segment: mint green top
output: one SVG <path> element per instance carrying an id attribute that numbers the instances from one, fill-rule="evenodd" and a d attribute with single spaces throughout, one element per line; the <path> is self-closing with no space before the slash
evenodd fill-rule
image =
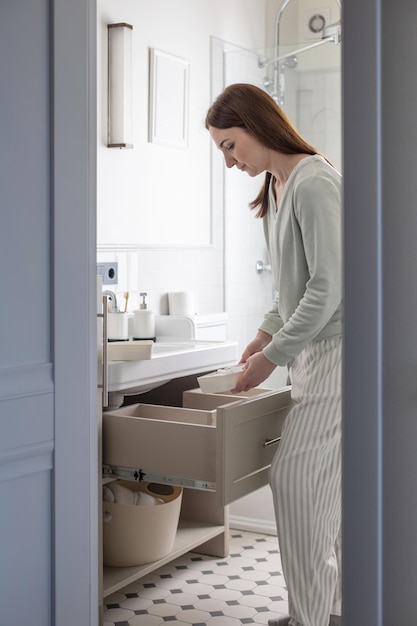
<path id="1" fill-rule="evenodd" d="M 310 342 L 342 335 L 341 313 L 342 287 L 341 202 L 341 175 L 318 154 L 302 159 L 290 174 L 277 208 L 273 191 L 273 176 L 270 183 L 268 212 L 263 219 L 266 242 L 269 253 L 275 289 L 277 294 L 271 309 L 265 316 L 260 329 L 274 336 L 271 342 L 262 352 L 273 363 L 283 366 L 292 361 Z"/>

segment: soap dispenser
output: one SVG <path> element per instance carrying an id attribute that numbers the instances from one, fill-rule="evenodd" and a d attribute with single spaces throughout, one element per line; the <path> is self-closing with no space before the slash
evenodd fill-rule
<path id="1" fill-rule="evenodd" d="M 141 292 L 140 296 L 142 300 L 140 304 L 140 309 L 133 311 L 134 317 L 134 327 L 133 340 L 155 340 L 155 313 L 149 310 L 147 300 L 148 294 L 145 292 Z"/>

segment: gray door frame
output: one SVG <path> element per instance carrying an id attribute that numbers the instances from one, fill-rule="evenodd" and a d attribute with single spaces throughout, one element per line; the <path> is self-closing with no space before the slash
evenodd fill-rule
<path id="1" fill-rule="evenodd" d="M 54 626 L 94 625 L 98 624 L 98 571 L 97 404 L 96 395 L 97 379 L 96 255 L 96 0 L 53 0 L 52 44 L 53 52 L 53 191 L 53 334 L 55 405 L 54 526 Z"/>
<path id="2" fill-rule="evenodd" d="M 344 202 L 345 288 L 344 397 L 344 624 L 351 626 L 393 626 L 399 624 L 416 624 L 417 550 L 415 536 L 417 525 L 417 502 L 414 485 L 417 472 L 417 199 L 417 160 L 416 153 L 417 119 L 416 43 L 417 7 L 415 0 L 347 0 L 343 5 Z"/>

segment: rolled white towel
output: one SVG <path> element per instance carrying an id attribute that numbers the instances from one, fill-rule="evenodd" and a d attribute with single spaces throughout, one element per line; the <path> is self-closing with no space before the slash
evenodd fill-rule
<path id="1" fill-rule="evenodd" d="M 150 505 L 150 506 L 162 504 L 165 502 L 160 498 L 158 498 L 152 495 L 140 492 L 136 492 L 137 499 L 135 503 L 141 505 Z"/>
<path id="2" fill-rule="evenodd" d="M 111 489 L 106 485 L 104 485 L 103 488 L 103 501 L 110 502 L 114 502 L 114 495 Z"/>
<path id="3" fill-rule="evenodd" d="M 114 503 L 127 504 L 131 505 L 135 504 L 135 493 L 129 489 L 120 484 L 120 483 L 116 481 L 109 484 L 109 488 L 112 492 L 114 497 Z"/>
<path id="4" fill-rule="evenodd" d="M 103 498 L 105 501 L 131 505 L 155 505 L 165 503 L 162 499 L 149 494 L 144 493 L 137 491 L 133 491 L 120 484 L 119 482 L 115 481 L 106 486 L 103 487 Z M 107 487 L 106 493 L 104 492 Z"/>

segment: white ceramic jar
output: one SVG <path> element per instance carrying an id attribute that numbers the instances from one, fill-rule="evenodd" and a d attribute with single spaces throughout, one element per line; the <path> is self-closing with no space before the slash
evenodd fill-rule
<path id="1" fill-rule="evenodd" d="M 128 314 L 123 312 L 109 312 L 107 315 L 107 332 L 108 340 L 113 341 L 119 341 L 128 340 Z"/>
<path id="2" fill-rule="evenodd" d="M 133 325 L 133 339 L 155 339 L 155 313 L 146 309 L 140 309 L 133 311 L 134 316 Z"/>

